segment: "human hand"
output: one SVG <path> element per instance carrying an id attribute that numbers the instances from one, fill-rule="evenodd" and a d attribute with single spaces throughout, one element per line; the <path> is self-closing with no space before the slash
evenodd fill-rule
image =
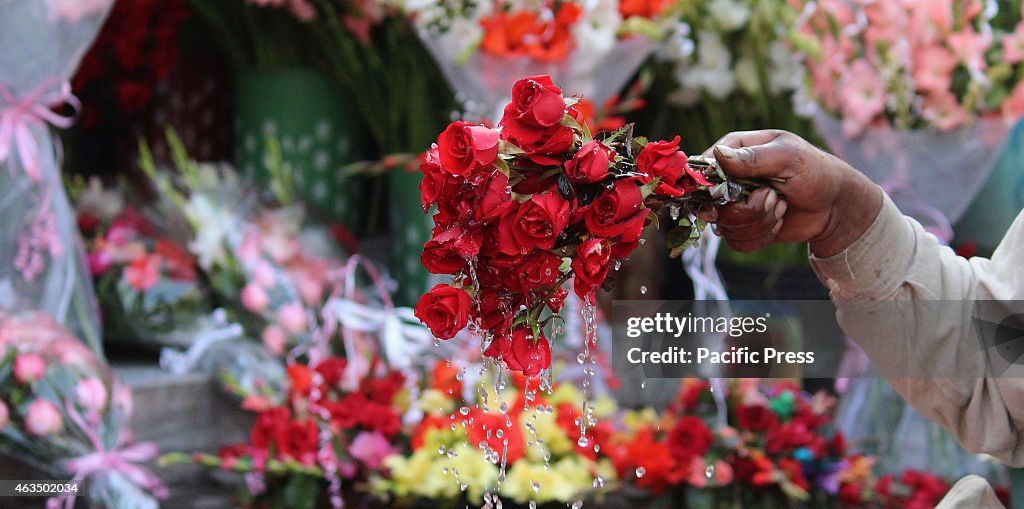
<path id="1" fill-rule="evenodd" d="M 821 257 L 831 256 L 843 251 L 866 231 L 878 215 L 882 202 L 882 190 L 866 177 L 838 158 L 817 148 L 798 136 L 780 129 L 729 133 L 703 155 L 715 158 L 725 174 L 735 178 L 761 178 L 778 180 L 770 186 L 753 191 L 746 201 L 734 203 L 700 212 L 701 219 L 716 224 L 716 230 L 734 250 L 748 252 L 779 242 L 809 242 L 813 253 Z"/>

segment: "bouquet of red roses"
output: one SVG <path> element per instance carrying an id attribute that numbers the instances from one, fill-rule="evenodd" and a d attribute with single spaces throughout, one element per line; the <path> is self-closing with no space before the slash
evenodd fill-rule
<path id="1" fill-rule="evenodd" d="M 651 141 L 633 135 L 631 126 L 594 136 L 580 119 L 579 98 L 565 97 L 546 75 L 518 80 L 497 128 L 457 121 L 448 126 L 425 156 L 422 166 L 421 198 L 425 209 L 435 206 L 433 237 L 425 244 L 421 262 L 433 273 L 454 275 L 452 284 L 437 285 L 420 299 L 415 313 L 439 339 L 450 339 L 469 324 L 484 337 L 484 355 L 505 363 L 509 369 L 533 376 L 550 365 L 550 347 L 545 331 L 556 322 L 567 292 L 562 286 L 572 277 L 574 292 L 589 305 L 606 280 L 610 268 L 636 248 L 645 225 L 659 223 L 659 210 L 666 208 L 674 224 L 666 239 L 674 257 L 697 240 L 703 227 L 694 216 L 699 207 L 739 200 L 755 182 L 730 181 L 712 161 L 689 157 L 679 149 L 679 136 L 671 141 Z"/>

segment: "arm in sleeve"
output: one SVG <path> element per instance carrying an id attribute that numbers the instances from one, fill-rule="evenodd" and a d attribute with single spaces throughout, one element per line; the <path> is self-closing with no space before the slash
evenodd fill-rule
<path id="1" fill-rule="evenodd" d="M 976 300 L 1007 302 L 1024 299 L 1024 213 L 1018 218 L 991 259 L 975 258 L 968 261 L 941 244 L 917 222 L 903 215 L 886 195 L 881 211 L 872 226 L 844 252 L 824 259 L 811 256 L 812 267 L 831 292 L 841 328 L 862 347 L 880 372 L 913 407 L 948 430 L 969 451 L 988 453 L 1013 466 L 1024 466 L 1024 366 L 1014 366 L 1015 371 L 995 370 L 987 357 L 994 353 L 979 340 L 972 321 Z"/>

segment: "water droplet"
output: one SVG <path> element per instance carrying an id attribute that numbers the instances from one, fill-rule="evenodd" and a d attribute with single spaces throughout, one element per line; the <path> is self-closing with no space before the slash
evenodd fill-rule
<path id="1" fill-rule="evenodd" d="M 648 292 L 648 288 L 644 285 L 641 285 L 640 289 L 640 293 L 642 294 L 646 294 Z"/>
<path id="2" fill-rule="evenodd" d="M 584 436 L 580 436 L 580 437 L 577 442 L 578 446 L 581 447 L 585 447 L 589 444 L 589 440 Z"/>
<path id="3" fill-rule="evenodd" d="M 446 448 L 443 444 L 439 446 L 438 451 L 439 455 L 444 455 L 446 452 Z"/>
<path id="4" fill-rule="evenodd" d="M 638 239 L 638 244 L 640 245 L 644 245 L 646 243 L 646 239 L 642 238 Z"/>
<path id="5" fill-rule="evenodd" d="M 670 216 L 673 221 L 678 220 L 680 215 L 680 207 L 674 204 L 669 207 Z"/>
<path id="6" fill-rule="evenodd" d="M 620 270 L 622 265 L 622 261 L 620 260 L 615 260 L 613 264 L 613 268 L 615 271 L 619 271 Z"/>
<path id="7" fill-rule="evenodd" d="M 593 487 L 598 488 L 602 488 L 605 486 L 605 482 L 603 478 L 604 477 L 598 476 L 594 479 L 593 483 Z"/>
<path id="8" fill-rule="evenodd" d="M 464 416 L 468 416 L 470 412 L 470 410 L 468 407 L 464 406 L 462 407 L 461 407 L 459 411 Z"/>
<path id="9" fill-rule="evenodd" d="M 712 465 L 708 465 L 705 470 L 705 474 L 706 478 L 710 479 L 714 476 L 715 470 L 715 468 L 713 464 Z"/>
<path id="10" fill-rule="evenodd" d="M 504 434 L 503 430 L 499 429 L 498 428 L 495 432 L 496 437 L 500 439 L 501 438 L 503 438 Z"/>
<path id="11" fill-rule="evenodd" d="M 529 503 L 529 509 L 537 509 L 537 505 L 536 502 L 531 500 Z"/>
<path id="12" fill-rule="evenodd" d="M 645 389 L 646 387 L 646 382 L 647 381 L 643 380 L 640 385 L 641 389 Z"/>
<path id="13" fill-rule="evenodd" d="M 646 469 L 643 467 L 637 467 L 635 472 L 637 478 L 641 478 L 645 476 L 646 474 Z"/>
<path id="14" fill-rule="evenodd" d="M 538 493 L 540 492 L 541 486 L 539 482 L 535 481 L 531 481 L 531 488 L 533 492 Z"/>
<path id="15" fill-rule="evenodd" d="M 456 375 L 456 379 L 459 381 L 463 381 L 464 377 L 464 375 L 463 371 L 459 371 Z"/>
<path id="16" fill-rule="evenodd" d="M 433 340 L 433 346 L 436 347 L 440 347 L 440 339 L 435 337 Z"/>
<path id="17" fill-rule="evenodd" d="M 600 446 L 601 445 L 595 444 L 593 448 L 593 449 L 595 453 L 599 453 L 601 449 Z"/>
<path id="18" fill-rule="evenodd" d="M 580 364 L 584 364 L 586 362 L 587 356 L 583 353 L 579 353 L 576 358 L 577 358 L 577 362 Z"/>
<path id="19" fill-rule="evenodd" d="M 574 502 L 573 502 L 571 506 L 571 509 L 581 509 L 583 506 L 583 502 L 582 500 L 578 500 Z"/>

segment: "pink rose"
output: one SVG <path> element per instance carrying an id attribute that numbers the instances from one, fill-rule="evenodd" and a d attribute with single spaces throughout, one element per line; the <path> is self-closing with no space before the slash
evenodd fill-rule
<path id="1" fill-rule="evenodd" d="M 368 432 L 364 431 L 359 433 L 352 442 L 349 448 L 349 453 L 356 459 L 363 463 L 368 470 L 374 471 L 378 469 L 385 458 L 398 452 L 391 443 L 378 431 Z"/>
<path id="2" fill-rule="evenodd" d="M 261 285 L 255 282 L 248 282 L 243 288 L 241 292 L 241 301 L 244 307 L 251 312 L 258 313 L 263 311 L 269 305 L 269 298 L 266 292 Z"/>
<path id="3" fill-rule="evenodd" d="M 265 328 L 262 334 L 262 341 L 269 351 L 275 355 L 281 355 L 284 351 L 285 346 L 287 339 L 287 335 L 281 327 L 276 325 L 272 325 Z"/>
<path id="4" fill-rule="evenodd" d="M 14 371 L 15 377 L 20 383 L 27 384 L 39 380 L 45 373 L 46 367 L 44 359 L 36 354 L 29 353 L 17 355 L 14 361 Z"/>
<path id="5" fill-rule="evenodd" d="M 306 330 L 307 326 L 307 320 L 306 311 L 300 302 L 293 302 L 284 305 L 278 310 L 277 317 L 279 324 L 286 332 L 294 334 Z"/>
<path id="6" fill-rule="evenodd" d="M 9 421 L 9 411 L 7 405 L 0 399 L 0 429 L 4 428 Z"/>
<path id="7" fill-rule="evenodd" d="M 38 399 L 29 404 L 25 421 L 25 425 L 28 431 L 34 435 L 43 436 L 55 434 L 62 428 L 62 419 L 59 411 L 56 406 L 44 399 Z"/>
<path id="8" fill-rule="evenodd" d="M 98 412 L 102 410 L 106 404 L 108 395 L 107 390 L 103 382 L 96 378 L 88 378 L 80 381 L 76 386 L 75 393 L 79 404 L 88 411 L 93 412 Z"/>

